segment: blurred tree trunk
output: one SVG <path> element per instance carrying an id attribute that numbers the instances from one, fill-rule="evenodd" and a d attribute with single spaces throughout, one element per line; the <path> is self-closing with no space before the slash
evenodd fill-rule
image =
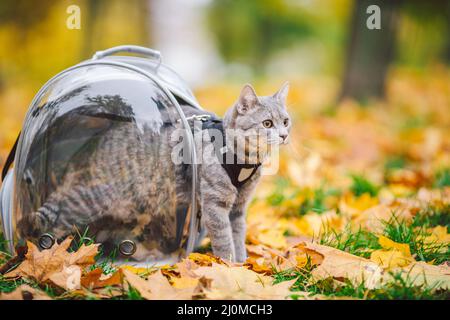
<path id="1" fill-rule="evenodd" d="M 385 93 L 385 80 L 388 67 L 393 57 L 398 18 L 398 12 L 400 1 L 384 0 L 356 0 L 351 23 L 350 37 L 347 50 L 347 60 L 343 78 L 343 84 L 339 101 L 345 98 L 353 98 L 363 102 L 370 98 L 383 98 Z M 366 13 L 367 7 L 371 5 L 378 5 L 381 10 L 381 29 L 368 29 L 366 25 L 366 21 L 371 14 Z"/>

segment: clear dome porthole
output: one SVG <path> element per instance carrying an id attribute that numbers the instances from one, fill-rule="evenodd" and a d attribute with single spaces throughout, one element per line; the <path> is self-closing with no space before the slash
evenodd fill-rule
<path id="1" fill-rule="evenodd" d="M 9 172 L 9 182 L 3 185 L 1 197 L 2 224 L 5 234 L 12 245 L 23 239 L 31 240 L 43 248 L 70 235 L 80 238 L 87 237 L 101 244 L 104 252 L 115 252 L 124 258 L 155 263 L 183 255 L 192 250 L 198 229 L 195 195 L 196 167 L 170 161 L 174 142 L 170 135 L 174 129 L 183 129 L 187 134 L 183 142 L 191 152 L 190 156 L 194 160 L 193 139 L 178 101 L 199 107 L 190 91 L 173 71 L 153 59 L 130 57 L 98 57 L 64 71 L 49 81 L 36 96 L 26 117 L 15 155 L 13 175 Z"/>

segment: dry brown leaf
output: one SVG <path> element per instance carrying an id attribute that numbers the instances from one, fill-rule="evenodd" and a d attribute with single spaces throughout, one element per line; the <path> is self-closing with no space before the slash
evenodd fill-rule
<path id="1" fill-rule="evenodd" d="M 244 267 L 229 267 L 222 265 L 214 264 L 210 267 L 203 267 L 199 268 L 194 271 L 197 276 L 206 278 L 212 280 L 210 289 L 205 289 L 206 298 L 213 299 L 284 299 L 293 293 L 288 290 L 296 280 L 288 281 L 273 285 L 273 278 L 256 273 Z"/>
<path id="2" fill-rule="evenodd" d="M 199 281 L 201 281 L 197 278 L 188 277 L 184 277 L 178 278 L 175 277 L 171 279 L 172 281 L 172 286 L 177 289 L 195 288 L 196 287 L 199 285 Z"/>
<path id="3" fill-rule="evenodd" d="M 321 265 L 324 259 L 324 255 L 316 250 L 310 248 L 305 244 L 308 242 L 302 242 L 288 249 L 286 255 L 290 258 L 295 257 L 296 264 L 300 267 L 304 267 L 309 259 L 311 266 Z"/>
<path id="4" fill-rule="evenodd" d="M 48 280 L 51 274 L 61 271 L 65 261 L 71 255 L 67 251 L 73 238 L 67 238 L 60 244 L 56 243 L 49 249 L 40 251 L 32 242 L 27 242 L 28 252 L 26 253 L 25 260 L 15 269 L 5 275 L 6 278 L 10 278 L 22 276 L 33 278 L 40 282 Z"/>
<path id="5" fill-rule="evenodd" d="M 247 249 L 248 257 L 245 263 L 245 266 L 254 271 L 258 273 L 267 274 L 267 275 L 272 274 L 274 269 L 279 270 L 281 264 L 286 262 L 286 257 L 285 259 L 281 251 L 259 244 L 261 245 L 247 245 Z"/>
<path id="6" fill-rule="evenodd" d="M 59 272 L 53 273 L 49 276 L 49 280 L 56 285 L 66 290 L 76 290 L 81 288 L 81 282 L 80 284 L 82 269 L 76 265 L 72 265 L 67 267 L 63 265 L 63 269 Z"/>
<path id="7" fill-rule="evenodd" d="M 51 297 L 50 297 L 44 292 L 40 290 L 33 288 L 28 285 L 24 284 L 22 284 L 22 285 L 16 288 L 13 292 L 9 293 L 0 293 L 0 300 L 51 300 Z"/>
<path id="8" fill-rule="evenodd" d="M 146 280 L 131 272 L 125 269 L 121 271 L 124 273 L 124 278 L 128 283 L 128 284 L 138 291 L 143 298 L 149 300 L 175 300 L 192 299 L 194 295 L 198 295 L 198 287 L 192 287 L 181 289 L 179 289 L 172 287 L 166 277 L 159 271 L 149 276 L 147 280 Z"/>
<path id="9" fill-rule="evenodd" d="M 383 269 L 373 262 L 367 259 L 362 258 L 337 249 L 313 243 L 306 243 L 306 242 L 296 246 L 299 250 L 303 250 L 309 257 L 312 253 L 312 262 L 319 264 L 311 273 L 315 280 L 319 280 L 331 277 L 338 280 L 347 279 L 356 284 L 365 283 L 366 287 L 370 289 L 376 287 L 380 284 L 383 271 Z M 319 261 L 321 255 L 323 260 Z"/>
<path id="10" fill-rule="evenodd" d="M 401 272 L 402 276 L 406 279 L 406 281 L 418 286 L 424 285 L 427 287 L 431 288 L 449 290 L 450 288 L 450 267 L 446 264 L 437 266 L 435 265 L 428 264 L 424 262 L 415 262 L 410 265 L 406 267 L 394 269 L 393 273 Z M 390 280 L 387 278 L 388 282 Z"/>
<path id="11" fill-rule="evenodd" d="M 72 238 L 68 237 L 60 244 L 56 243 L 49 249 L 40 251 L 33 243 L 27 242 L 28 251 L 25 256 L 25 260 L 15 269 L 5 275 L 6 278 L 23 277 L 32 278 L 39 282 L 43 282 L 50 281 L 56 285 L 66 290 L 75 290 L 80 288 L 80 280 L 83 268 L 92 264 L 96 261 L 94 259 L 98 252 L 98 245 L 95 244 L 87 246 L 83 245 L 75 252 L 68 252 L 67 250 L 72 242 Z"/>
<path id="12" fill-rule="evenodd" d="M 192 271 L 200 267 L 199 266 L 193 261 L 189 259 L 183 259 L 183 260 L 175 264 L 176 269 L 181 277 L 193 277 L 197 276 Z"/>
<path id="13" fill-rule="evenodd" d="M 94 244 L 88 245 L 82 244 L 82 245 L 76 252 L 72 253 L 70 253 L 69 258 L 64 262 L 68 265 L 77 265 L 82 267 L 87 266 L 93 265 L 95 262 L 95 258 L 99 251 L 98 250 L 100 244 Z"/>
<path id="14" fill-rule="evenodd" d="M 113 286 L 118 286 L 122 285 L 123 274 L 121 269 L 109 275 L 104 275 L 102 268 L 96 268 L 81 277 L 81 285 L 86 288 L 91 289 L 96 289 L 108 287 Z"/>

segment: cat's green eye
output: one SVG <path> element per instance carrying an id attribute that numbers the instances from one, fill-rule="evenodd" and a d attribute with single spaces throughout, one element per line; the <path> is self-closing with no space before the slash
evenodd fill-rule
<path id="1" fill-rule="evenodd" d="M 263 126 L 266 128 L 270 128 L 274 125 L 273 124 L 272 120 L 264 120 L 263 122 Z"/>
<path id="2" fill-rule="evenodd" d="M 289 124 L 289 119 L 285 119 L 283 122 L 284 126 L 286 126 L 286 128 Z"/>

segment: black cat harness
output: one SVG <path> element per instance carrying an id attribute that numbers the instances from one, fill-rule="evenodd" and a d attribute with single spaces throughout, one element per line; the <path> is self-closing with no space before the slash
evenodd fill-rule
<path id="1" fill-rule="evenodd" d="M 189 120 L 202 121 L 201 131 L 207 130 L 211 140 L 214 146 L 214 150 L 217 157 L 222 166 L 228 175 L 233 185 L 238 189 L 247 183 L 253 176 L 261 165 L 261 163 L 252 164 L 246 163 L 240 163 L 237 156 L 226 144 L 226 134 L 223 125 L 223 120 L 214 116 L 206 114 L 207 115 L 196 115 L 186 118 L 190 122 Z M 215 132 L 220 132 L 222 136 L 222 142 L 217 145 L 218 142 L 215 142 Z"/>

